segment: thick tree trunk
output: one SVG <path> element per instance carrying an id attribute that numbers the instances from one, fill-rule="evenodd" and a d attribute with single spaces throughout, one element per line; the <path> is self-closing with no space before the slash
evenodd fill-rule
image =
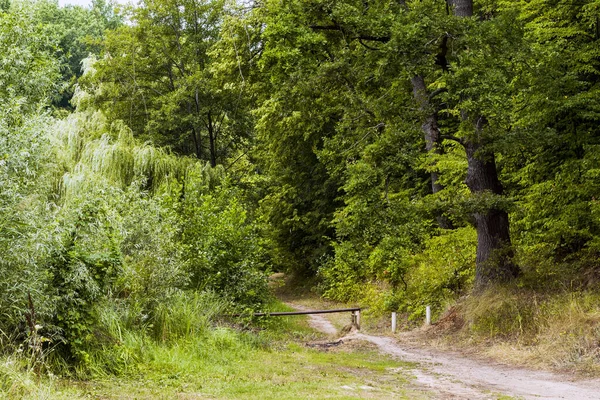
<path id="1" fill-rule="evenodd" d="M 473 0 L 447 0 L 449 5 L 453 10 L 453 14 L 459 17 L 469 17 L 473 15 Z"/>
<path id="2" fill-rule="evenodd" d="M 424 79 L 420 74 L 411 79 L 414 97 L 418 104 L 421 111 L 426 115 L 425 120 L 421 126 L 424 136 L 427 152 L 432 152 L 439 153 L 439 149 L 438 145 L 440 140 L 440 135 L 437 118 L 437 113 L 430 106 L 428 99 L 429 94 L 425 85 Z M 436 171 L 431 172 L 432 192 L 435 194 L 444 188 L 438 183 L 437 183 L 439 175 Z"/>
<path id="3" fill-rule="evenodd" d="M 429 99 L 429 94 L 425 85 L 424 79 L 421 75 L 417 75 L 411 79 L 413 90 L 413 94 L 415 99 L 419 105 L 420 109 L 425 115 L 425 120 L 421 126 L 424 136 L 427 152 L 432 152 L 440 155 L 440 149 L 439 145 L 441 141 L 437 114 L 436 110 L 432 108 Z M 432 193 L 434 194 L 442 190 L 443 186 L 438 183 L 439 174 L 434 169 L 431 173 L 431 179 Z M 441 214 L 437 219 L 439 226 L 444 229 L 452 229 L 452 223 Z"/>
<path id="4" fill-rule="evenodd" d="M 477 245 L 476 264 L 475 289 L 480 290 L 492 283 L 506 282 L 516 277 L 519 273 L 519 268 L 512 262 L 513 254 L 510 237 L 508 214 L 503 210 L 496 208 L 489 208 L 482 212 L 474 213 L 478 241 Z M 496 195 L 502 195 L 503 189 L 498 177 L 494 154 L 485 152 L 483 143 L 479 140 L 482 127 L 477 125 L 476 138 L 463 141 L 468 161 L 468 169 L 465 183 L 473 194 L 481 194 L 489 192 Z"/>

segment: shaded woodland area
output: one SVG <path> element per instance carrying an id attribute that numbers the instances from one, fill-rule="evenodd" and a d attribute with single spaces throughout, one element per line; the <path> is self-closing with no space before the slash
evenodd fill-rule
<path id="1" fill-rule="evenodd" d="M 125 368 L 128 358 L 122 331 L 165 342 L 209 327 L 211 318 L 222 312 L 263 310 L 272 302 L 266 279 L 271 272 L 285 271 L 309 282 L 327 299 L 369 306 L 373 313 L 400 311 L 409 325 L 423 316 L 426 305 L 432 305 L 436 318 L 468 297 L 464 318 L 474 318 L 470 327 L 486 334 L 535 335 L 543 329 L 541 321 L 580 298 L 582 315 L 598 313 L 600 274 L 600 0 L 540 0 L 142 0 L 134 6 L 95 0 L 91 7 L 60 6 L 52 0 L 2 0 L 0 8 L 0 350 L 5 354 L 26 351 L 30 365 L 80 376 Z M 494 313 L 488 320 L 472 308 L 473 301 L 489 304 Z M 580 351 L 598 362 L 598 344 Z M 584 333 L 580 336 L 597 334 L 598 320 Z"/>

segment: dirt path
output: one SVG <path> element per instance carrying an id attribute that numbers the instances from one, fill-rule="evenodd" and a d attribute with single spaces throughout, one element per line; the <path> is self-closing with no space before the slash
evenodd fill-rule
<path id="1" fill-rule="evenodd" d="M 412 347 L 405 347 L 392 338 L 368 335 L 355 331 L 343 337 L 343 341 L 361 340 L 373 343 L 384 353 L 405 361 L 413 362 L 417 364 L 413 370 L 418 385 L 433 393 L 436 398 L 443 399 L 497 399 L 499 395 L 513 396 L 522 399 L 561 399 L 584 400 L 600 400 L 600 380 L 570 381 L 557 374 L 486 363 L 455 354 Z M 338 335 L 336 328 L 322 315 L 309 315 L 309 324 L 315 329 L 331 336 Z M 306 311 L 306 307 L 288 303 L 291 307 Z"/>

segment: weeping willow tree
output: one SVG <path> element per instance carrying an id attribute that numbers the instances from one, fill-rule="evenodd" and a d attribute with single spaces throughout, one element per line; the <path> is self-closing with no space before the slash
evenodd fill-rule
<path id="1" fill-rule="evenodd" d="M 104 343 L 106 332 L 99 317 L 102 306 L 120 304 L 118 308 L 124 310 L 131 328 L 141 329 L 152 321 L 158 308 L 186 291 L 215 292 L 235 305 L 254 306 L 263 303 L 267 292 L 263 260 L 255 226 L 247 215 L 238 189 L 229 182 L 224 170 L 190 157 L 182 157 L 134 138 L 130 129 L 119 121 L 108 122 L 101 112 L 88 109 L 48 124 L 44 135 L 47 157 L 40 179 L 51 184 L 39 189 L 38 197 L 46 200 L 47 225 L 41 229 L 48 236 L 46 254 L 38 260 L 45 274 L 42 281 L 46 288 L 33 298 L 33 303 L 42 310 L 37 317 L 43 329 L 35 333 L 51 340 L 56 351 L 69 364 L 85 364 L 91 350 Z"/>
<path id="2" fill-rule="evenodd" d="M 133 138 L 131 130 L 119 122 L 106 126 L 106 120 L 100 112 L 90 113 L 75 113 L 57 124 L 52 134 L 56 153 L 59 195 L 67 197 L 72 193 L 86 190 L 99 179 L 123 190 L 134 182 L 142 182 L 143 189 L 154 192 L 177 181 L 183 182 L 189 169 L 196 168 L 197 164 L 189 158 L 174 156 L 167 151 L 153 146 L 148 143 L 141 143 Z"/>
<path id="3" fill-rule="evenodd" d="M 164 148 L 157 147 L 152 142 L 143 142 L 136 138 L 130 127 L 120 120 L 110 120 L 92 104 L 94 96 L 78 87 L 73 98 L 73 102 L 79 111 L 58 122 L 52 131 L 52 138 L 56 152 L 57 165 L 55 170 L 57 181 L 57 193 L 68 197 L 69 192 L 85 190 L 86 186 L 94 183 L 88 178 L 92 175 L 122 189 L 128 187 L 134 182 L 141 184 L 141 189 L 154 193 L 170 189 L 177 182 L 184 186 L 191 175 L 204 181 L 210 186 L 221 179 L 226 175 L 222 166 L 210 167 L 210 163 L 204 163 L 195 158 L 177 155 Z M 83 61 L 84 76 L 95 75 L 94 67 L 95 59 L 91 57 Z M 200 174 L 190 174 L 200 169 Z"/>

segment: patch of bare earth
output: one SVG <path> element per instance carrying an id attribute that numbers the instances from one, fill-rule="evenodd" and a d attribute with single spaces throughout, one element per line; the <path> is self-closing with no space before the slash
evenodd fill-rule
<path id="1" fill-rule="evenodd" d="M 600 400 L 600 380 L 574 380 L 554 373 L 511 367 L 466 357 L 461 354 L 433 349 L 427 349 L 414 344 L 398 342 L 395 338 L 363 334 L 355 329 L 338 339 L 339 332 L 325 315 L 309 315 L 309 323 L 314 329 L 326 334 L 336 341 L 324 342 L 324 346 L 334 343 L 330 346 L 347 345 L 357 341 L 364 341 L 374 344 L 381 352 L 406 362 L 414 363 L 415 367 L 412 371 L 416 378 L 416 385 L 432 394 L 433 397 L 441 399 L 496 399 L 500 395 L 513 396 L 522 399 L 553 399 Z M 308 310 L 305 306 L 292 303 L 287 304 L 298 310 Z"/>

